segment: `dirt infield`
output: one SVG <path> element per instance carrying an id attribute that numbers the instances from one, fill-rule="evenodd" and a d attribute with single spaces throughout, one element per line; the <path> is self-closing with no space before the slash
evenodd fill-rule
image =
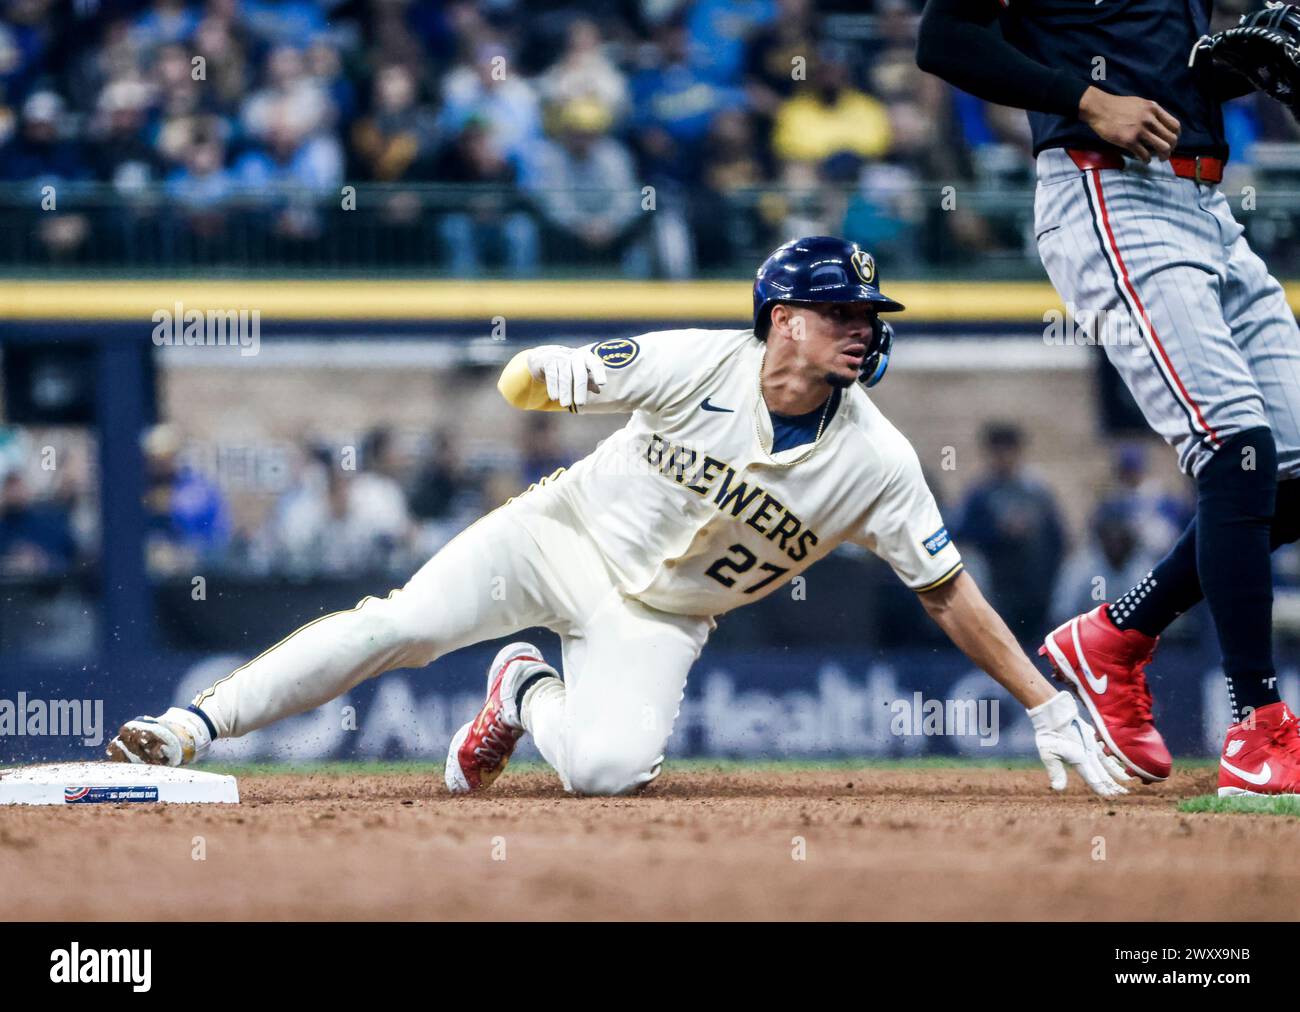
<path id="1" fill-rule="evenodd" d="M 783 772 L 675 772 L 670 768 L 645 794 L 627 799 L 582 799 L 565 796 L 549 774 L 509 771 L 490 794 L 449 798 L 435 768 L 424 774 L 250 776 L 242 779 L 240 807 L 136 806 L 0 809 L 0 919 L 460 919 L 473 918 L 712 919 L 1291 919 L 1300 911 L 1300 819 L 1250 815 L 1188 815 L 1175 811 L 1175 799 L 1212 790 L 1212 772 L 1176 773 L 1170 782 L 1114 804 L 1095 800 L 1074 783 L 1065 797 L 1050 797 L 1041 770 L 873 768 Z"/>

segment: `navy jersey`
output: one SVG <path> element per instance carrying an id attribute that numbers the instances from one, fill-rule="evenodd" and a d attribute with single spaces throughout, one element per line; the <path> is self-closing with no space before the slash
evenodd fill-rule
<path id="1" fill-rule="evenodd" d="M 1203 80 L 1196 79 L 1188 65 L 1189 54 L 1198 37 L 1209 32 L 1212 0 L 985 0 L 1002 5 L 1001 26 L 1005 39 L 1025 56 L 1049 68 L 1060 69 L 1109 93 L 1151 99 L 1178 119 L 1181 129 L 1177 152 L 1228 157 L 1220 103 Z M 1047 148 L 1074 147 L 1097 150 L 1109 148 L 1088 126 L 1077 119 L 1049 113 L 1029 111 L 1035 153 Z"/>

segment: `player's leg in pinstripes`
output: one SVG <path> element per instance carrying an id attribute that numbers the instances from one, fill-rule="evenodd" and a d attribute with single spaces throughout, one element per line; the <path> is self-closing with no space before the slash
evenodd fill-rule
<path id="1" fill-rule="evenodd" d="M 1271 550 L 1300 539 L 1300 332 L 1281 285 L 1269 275 L 1265 264 L 1249 247 L 1239 224 L 1233 219 L 1225 197 L 1217 193 L 1205 203 L 1219 221 L 1228 249 L 1222 295 L 1223 314 L 1261 394 L 1277 450 L 1279 483 L 1270 536 Z M 1141 604 L 1138 620 L 1156 636 L 1177 617 L 1204 598 L 1195 558 L 1196 520 L 1157 569 L 1158 577 Z"/>
<path id="2" fill-rule="evenodd" d="M 1090 221 L 1120 303 L 1126 306 L 1144 342 L 1147 361 L 1112 347 L 1107 350 L 1154 428 L 1180 449 L 1180 464 L 1198 479 L 1198 520 L 1146 582 L 1117 600 L 1107 615 L 1118 630 L 1133 628 L 1148 636 L 1158 635 L 1171 605 L 1183 606 L 1204 591 L 1219 635 L 1230 692 L 1236 706 L 1261 704 L 1260 688 L 1272 679 L 1270 530 L 1276 492 L 1276 450 L 1263 395 L 1219 301 L 1230 274 L 1220 220 L 1200 203 L 1202 195 L 1190 181 L 1127 180 L 1122 173 L 1093 171 L 1082 174 Z M 1153 376 L 1159 377 L 1168 395 L 1156 397 Z M 1183 429 L 1171 405 L 1183 416 Z"/>

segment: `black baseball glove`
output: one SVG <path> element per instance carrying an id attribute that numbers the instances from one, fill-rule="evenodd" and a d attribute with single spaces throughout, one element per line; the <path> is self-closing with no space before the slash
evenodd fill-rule
<path id="1" fill-rule="evenodd" d="M 1212 64 L 1249 82 L 1256 89 L 1269 95 L 1285 105 L 1300 119 L 1300 5 L 1268 1 L 1265 9 L 1242 16 L 1238 26 L 1199 38 L 1190 55 L 1189 66 L 1206 70 Z"/>

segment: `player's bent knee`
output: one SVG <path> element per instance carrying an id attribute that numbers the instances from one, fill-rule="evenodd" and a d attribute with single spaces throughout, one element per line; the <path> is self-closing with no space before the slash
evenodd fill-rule
<path id="1" fill-rule="evenodd" d="M 1269 518 L 1273 517 L 1277 487 L 1277 449 L 1271 429 L 1262 426 L 1239 432 L 1226 439 L 1198 474 L 1198 497 L 1203 505 L 1209 500 L 1233 514 Z"/>
<path id="2" fill-rule="evenodd" d="M 590 744 L 570 751 L 568 775 L 567 779 L 573 792 L 580 795 L 597 796 L 619 795 L 629 793 L 654 778 L 653 768 L 659 756 L 644 756 L 630 752 L 624 747 L 615 747 L 616 743 L 605 745 Z"/>

